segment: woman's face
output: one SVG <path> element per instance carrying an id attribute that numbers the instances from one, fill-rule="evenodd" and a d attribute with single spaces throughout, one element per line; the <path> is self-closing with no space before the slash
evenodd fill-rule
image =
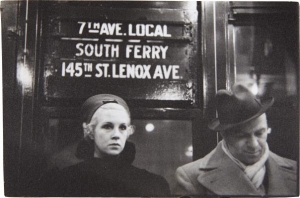
<path id="1" fill-rule="evenodd" d="M 109 103 L 100 107 L 95 113 L 92 119 L 96 119 L 96 124 L 93 130 L 93 133 L 90 134 L 90 138 L 94 139 L 95 147 L 94 153 L 94 157 L 102 158 L 105 156 L 112 156 L 119 155 L 123 150 L 125 146 L 125 142 L 132 133 L 130 122 L 130 118 L 128 114 L 124 108 L 120 105 L 113 103 Z"/>

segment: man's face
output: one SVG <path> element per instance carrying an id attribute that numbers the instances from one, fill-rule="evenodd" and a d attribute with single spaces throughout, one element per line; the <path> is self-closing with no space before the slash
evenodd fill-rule
<path id="1" fill-rule="evenodd" d="M 229 150 L 233 156 L 245 164 L 250 165 L 255 163 L 259 160 L 263 153 L 265 146 L 267 143 L 267 136 L 271 129 L 268 128 L 266 116 L 267 115 L 263 114 L 262 115 L 244 124 L 237 128 L 226 132 L 222 134 L 224 138 L 227 143 Z"/>
<path id="2" fill-rule="evenodd" d="M 112 156 L 120 154 L 123 150 L 125 146 L 125 142 L 131 133 L 130 130 L 130 118 L 128 114 L 123 107 L 117 104 L 111 103 L 102 106 L 98 109 L 93 117 L 95 116 L 95 119 L 97 119 L 97 123 L 94 128 L 91 139 L 94 139 L 95 147 L 94 156 L 101 158 L 108 155 Z"/>

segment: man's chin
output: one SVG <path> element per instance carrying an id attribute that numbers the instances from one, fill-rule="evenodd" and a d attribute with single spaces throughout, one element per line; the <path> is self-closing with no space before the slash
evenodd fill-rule
<path id="1" fill-rule="evenodd" d="M 252 165 L 259 161 L 260 157 L 261 156 L 256 156 L 258 157 L 254 157 L 248 158 L 242 161 L 244 164 L 248 165 Z"/>

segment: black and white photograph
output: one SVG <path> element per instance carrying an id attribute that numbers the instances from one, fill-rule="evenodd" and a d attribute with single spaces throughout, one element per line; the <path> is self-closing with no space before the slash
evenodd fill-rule
<path id="1" fill-rule="evenodd" d="M 0 5 L 1 21 L 3 149 L 3 179 L 1 183 L 4 197 L 299 197 L 299 7 L 299 1 L 143 1 L 57 0 L 1 0 Z"/>

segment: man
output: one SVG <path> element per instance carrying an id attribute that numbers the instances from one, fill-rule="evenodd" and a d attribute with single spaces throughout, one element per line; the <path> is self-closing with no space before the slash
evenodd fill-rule
<path id="1" fill-rule="evenodd" d="M 274 102 L 273 98 L 266 99 L 262 101 L 258 100 L 249 90 L 241 85 L 237 85 L 233 89 L 232 93 L 225 90 L 220 90 L 216 95 L 218 118 L 213 120 L 209 125 L 209 128 L 214 131 L 219 131 L 224 139 L 218 143 L 216 148 L 203 158 L 178 168 L 176 172 L 176 177 L 178 185 L 176 189 L 176 194 L 183 195 L 224 195 L 228 196 L 232 195 L 273 196 L 294 196 L 298 194 L 297 190 L 297 165 L 295 161 L 278 156 L 269 150 L 267 141 L 267 137 L 271 130 L 268 126 L 265 112 Z"/>

